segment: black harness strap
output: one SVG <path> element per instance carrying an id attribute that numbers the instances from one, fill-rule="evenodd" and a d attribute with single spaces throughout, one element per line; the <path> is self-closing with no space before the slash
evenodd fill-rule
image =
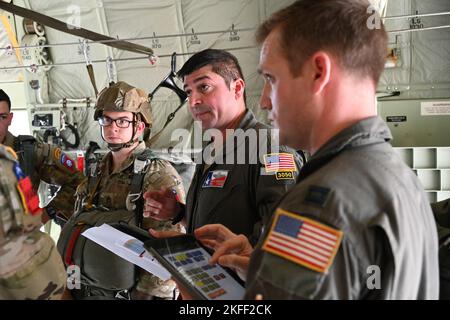
<path id="1" fill-rule="evenodd" d="M 147 172 L 149 164 L 157 157 L 149 149 L 145 149 L 141 154 L 137 156 L 134 162 L 133 175 L 129 196 L 133 198 L 129 200 L 134 203 L 135 223 L 139 228 L 142 224 L 143 215 L 142 215 L 144 203 L 142 195 L 142 192 L 144 177 Z"/>
<path id="2" fill-rule="evenodd" d="M 20 165 L 26 176 L 32 177 L 36 163 L 36 159 L 35 150 L 36 139 L 32 136 L 26 135 L 20 135 L 14 139 L 14 149 L 17 153 Z"/>

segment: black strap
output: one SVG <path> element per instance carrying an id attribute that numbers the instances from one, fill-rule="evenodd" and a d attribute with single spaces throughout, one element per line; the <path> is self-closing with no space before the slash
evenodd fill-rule
<path id="1" fill-rule="evenodd" d="M 184 102 L 182 102 L 173 112 L 169 114 L 167 118 L 165 123 L 160 131 L 158 132 L 152 137 L 146 143 L 147 146 L 151 146 L 153 142 L 155 142 L 159 137 L 162 133 L 163 131 L 169 124 L 174 118 L 176 114 L 181 108 L 184 104 Z"/>
<path id="2" fill-rule="evenodd" d="M 67 222 L 67 219 L 63 218 L 58 212 L 56 209 L 50 206 L 46 206 L 45 210 L 49 218 L 58 225 L 59 225 L 62 229 Z"/>
<path id="3" fill-rule="evenodd" d="M 20 165 L 22 169 L 26 176 L 33 176 L 34 169 L 36 164 L 35 149 L 36 140 L 34 137 L 27 135 L 20 135 L 14 139 L 14 149 L 18 155 Z"/>
<path id="4" fill-rule="evenodd" d="M 180 203 L 179 202 L 180 207 L 180 211 L 178 213 L 172 220 L 172 225 L 176 225 L 178 223 L 182 221 L 186 213 L 186 206 L 184 204 Z"/>
<path id="5" fill-rule="evenodd" d="M 145 149 L 141 154 L 137 156 L 135 160 L 144 161 L 146 162 L 146 165 L 140 169 L 137 173 L 133 171 L 133 175 L 131 183 L 130 194 L 140 194 L 139 198 L 134 202 L 135 206 L 134 210 L 135 218 L 135 222 L 138 227 L 142 225 L 144 201 L 143 199 L 142 192 L 143 183 L 145 174 L 150 163 L 157 158 L 153 152 L 149 149 Z"/>
<path id="6" fill-rule="evenodd" d="M 74 149 L 78 148 L 80 141 L 80 136 L 78 130 L 74 125 L 67 123 L 66 124 L 66 128 L 65 130 L 61 130 L 59 136 L 61 139 L 66 148 L 70 148 Z M 73 143 L 68 140 L 62 133 L 63 131 L 64 133 L 66 129 L 67 130 L 71 132 L 75 138 L 75 140 Z"/>

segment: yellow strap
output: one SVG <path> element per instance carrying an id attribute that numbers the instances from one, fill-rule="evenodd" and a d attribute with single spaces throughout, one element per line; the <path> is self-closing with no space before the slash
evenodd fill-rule
<path id="1" fill-rule="evenodd" d="M 30 210 L 29 210 L 27 202 L 25 196 L 22 191 L 18 183 L 17 182 L 16 188 L 20 196 L 24 211 L 25 214 L 30 214 Z"/>
<path id="2" fill-rule="evenodd" d="M 6 152 L 7 152 L 16 160 L 14 161 L 18 161 L 18 157 L 16 153 L 12 147 L 7 146 L 3 145 L 4 148 Z"/>
<path id="3" fill-rule="evenodd" d="M 23 64 L 23 62 L 20 51 L 17 47 L 19 47 L 19 45 L 16 38 L 8 19 L 4 14 L 0 15 L 0 19 L 3 24 L 8 36 L 12 46 L 15 47 L 15 53 L 20 64 Z"/>

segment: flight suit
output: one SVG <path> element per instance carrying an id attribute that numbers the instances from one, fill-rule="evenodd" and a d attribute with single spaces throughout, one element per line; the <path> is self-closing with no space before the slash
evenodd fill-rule
<path id="1" fill-rule="evenodd" d="M 64 291 L 66 280 L 66 273 L 60 257 L 50 236 L 40 231 L 41 223 L 40 216 L 42 211 L 38 207 L 38 199 L 31 186 L 29 178 L 25 177 L 18 164 L 17 157 L 11 148 L 0 145 L 0 259 L 0 299 L 60 299 Z"/>
<path id="2" fill-rule="evenodd" d="M 450 198 L 448 199 L 437 202 L 431 204 L 432 210 L 435 217 L 437 226 L 439 241 L 439 258 L 440 280 L 440 300 L 450 300 Z"/>
<path id="3" fill-rule="evenodd" d="M 264 299 L 437 299 L 439 292 L 438 243 L 435 223 L 427 197 L 418 179 L 410 168 L 405 164 L 388 142 L 392 137 L 387 125 L 378 117 L 369 117 L 340 132 L 318 150 L 304 167 L 299 177 L 299 182 L 279 203 L 272 220 L 254 251 L 248 271 L 246 298 L 254 299 L 257 294 L 262 294 Z"/>
<path id="4" fill-rule="evenodd" d="M 205 157 L 209 154 L 204 152 L 201 164 L 197 164 L 193 179 L 187 195 L 186 206 L 186 217 L 188 232 L 192 232 L 197 228 L 207 224 L 218 223 L 223 224 L 235 233 L 246 235 L 252 244 L 256 243 L 261 232 L 261 228 L 270 218 L 274 205 L 287 190 L 295 185 L 295 179 L 303 164 L 298 154 L 294 151 L 283 146 L 273 145 L 270 137 L 271 132 L 269 127 L 257 121 L 252 112 L 247 109 L 245 114 L 237 128 L 246 133 L 255 132 L 258 139 L 257 143 L 244 142 L 236 140 L 230 148 L 230 137 L 225 143 L 222 150 L 213 156 L 210 163 Z M 259 156 L 262 152 L 265 156 L 272 154 L 290 157 L 293 169 L 279 169 L 288 171 L 265 170 L 267 165 Z M 242 156 L 245 161 L 238 162 L 237 158 Z M 290 177 L 277 177 L 279 173 Z M 234 160 L 228 164 L 227 157 Z"/>
<path id="5" fill-rule="evenodd" d="M 77 170 L 74 162 L 58 147 L 54 145 L 43 143 L 34 143 L 33 160 L 21 159 L 21 161 L 32 161 L 31 178 L 36 192 L 39 185 L 40 179 L 50 184 L 62 186 L 55 197 L 45 210 L 50 217 L 54 217 L 55 214 L 63 218 L 67 219 L 73 212 L 75 200 L 75 192 L 77 187 L 85 178 L 82 172 Z M 13 148 L 17 145 L 14 140 L 19 139 L 8 132 L 4 144 Z M 19 160 L 22 155 L 19 153 Z M 56 209 L 55 213 L 52 209 Z"/>
<path id="6" fill-rule="evenodd" d="M 132 224 L 135 216 L 129 202 L 127 203 L 131 189 L 135 159 L 145 150 L 145 143 L 141 142 L 133 151 L 132 155 L 127 159 L 118 170 L 112 172 L 112 156 L 111 152 L 105 155 L 96 170 L 95 177 L 86 178 L 78 187 L 76 195 L 77 199 L 75 212 L 61 231 L 61 235 L 58 241 L 58 249 L 61 254 L 66 265 L 81 263 L 82 285 L 82 290 L 72 290 L 73 296 L 77 299 L 103 296 L 113 298 L 119 293 L 126 299 L 133 298 L 140 295 L 146 297 L 172 298 L 175 285 L 171 280 L 163 281 L 140 268 L 139 278 L 135 287 L 130 291 L 120 293 L 117 289 L 128 281 L 121 281 L 121 277 L 127 277 L 131 275 L 122 273 L 118 265 L 117 269 L 107 262 L 114 254 L 105 249 L 98 247 L 90 241 L 81 236 L 77 238 L 74 235 L 78 227 L 84 225 L 100 225 L 104 223 L 112 223 L 123 220 Z M 151 161 L 144 176 L 141 192 L 154 191 L 164 188 L 172 188 L 176 194 L 180 202 L 184 203 L 185 197 L 182 180 L 174 168 L 166 161 L 158 158 Z M 180 225 L 172 225 L 172 221 L 158 221 L 151 218 L 143 218 L 141 227 L 146 230 L 150 228 L 157 230 L 169 230 L 182 231 Z M 96 256 L 90 256 L 90 252 L 96 251 Z M 70 249 L 71 241 L 76 244 Z M 138 215 L 142 217 L 142 212 Z"/>

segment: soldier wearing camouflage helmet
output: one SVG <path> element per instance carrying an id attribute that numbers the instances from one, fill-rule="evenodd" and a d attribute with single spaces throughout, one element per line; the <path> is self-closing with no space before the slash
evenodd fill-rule
<path id="1" fill-rule="evenodd" d="M 109 120 L 103 116 L 104 112 L 132 112 L 132 135 L 129 141 L 120 143 L 108 142 L 103 135 L 103 129 L 101 132 L 102 137 L 107 143 L 110 150 L 115 151 L 123 148 L 127 148 L 133 145 L 137 136 L 137 131 L 139 122 L 142 122 L 146 128 L 150 129 L 152 124 L 151 109 L 148 98 L 143 90 L 133 87 L 124 82 L 119 82 L 102 90 L 99 94 L 94 115 L 94 120 L 98 121 L 103 128 L 103 122 Z"/>
<path id="2" fill-rule="evenodd" d="M 140 139 L 152 125 L 150 104 L 144 91 L 136 88 L 124 82 L 118 82 L 101 91 L 97 100 L 95 118 L 100 124 L 101 135 L 110 150 L 97 165 L 93 166 L 86 180 L 77 187 L 75 212 L 63 229 L 57 245 L 66 266 L 75 265 L 80 266 L 81 278 L 81 288 L 70 290 L 74 299 L 150 299 L 157 298 L 170 299 L 174 297 L 175 284 L 170 280 L 164 281 L 142 270 L 135 273 L 135 267 L 103 248 L 79 235 L 88 228 L 106 223 L 113 225 L 119 221 L 125 221 L 132 225 L 136 225 L 144 229 L 171 230 L 180 231 L 180 225 L 173 225 L 171 221 L 157 221 L 151 218 L 142 218 L 142 191 L 155 190 L 162 188 L 171 188 L 182 203 L 185 196 L 180 176 L 170 163 L 155 156 Z"/>
<path id="3" fill-rule="evenodd" d="M 37 196 L 33 191 L 29 177 L 25 176 L 17 161 L 17 156 L 12 149 L 0 144 L 0 274 L 0 299 L 60 299 L 64 291 L 66 280 L 66 273 L 60 257 L 50 236 L 40 231 L 42 210 L 38 206 Z"/>

